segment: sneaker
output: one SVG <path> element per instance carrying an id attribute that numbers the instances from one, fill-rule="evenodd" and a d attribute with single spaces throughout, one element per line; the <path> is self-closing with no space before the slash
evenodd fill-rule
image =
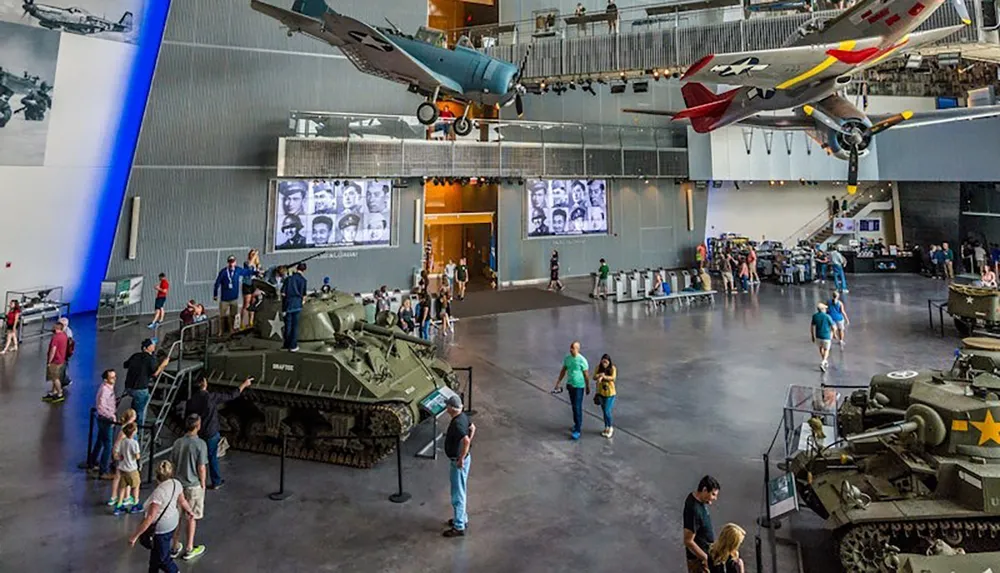
<path id="1" fill-rule="evenodd" d="M 68 387 L 73 384 L 73 380 L 71 379 L 67 379 L 66 381 L 61 384 L 64 389 Z"/>
<path id="2" fill-rule="evenodd" d="M 130 507 L 128 511 L 131 513 L 139 513 L 143 511 L 144 509 L 143 505 L 140 503 L 136 503 Z"/>
<path id="3" fill-rule="evenodd" d="M 297 352 L 299 351 L 299 347 L 297 346 L 288 350 L 291 352 Z"/>
<path id="4" fill-rule="evenodd" d="M 842 292 L 845 293 L 845 294 L 850 292 L 849 289 L 845 288 L 844 288 Z"/>
<path id="5" fill-rule="evenodd" d="M 136 500 L 130 495 L 129 497 L 124 500 L 123 505 L 128 506 L 132 506 L 136 504 L 138 500 Z"/>
<path id="6" fill-rule="evenodd" d="M 208 489 L 212 490 L 216 490 L 222 488 L 224 485 L 225 481 L 223 480 L 216 484 L 212 484 L 208 486 Z"/>
<path id="7" fill-rule="evenodd" d="M 156 325 L 156 323 L 154 322 L 152 322 L 147 325 L 148 330 L 149 329 L 155 329 Z"/>
<path id="8" fill-rule="evenodd" d="M 115 506 L 117 501 L 116 498 L 112 497 L 113 498 L 110 498 L 106 504 L 109 507 L 113 507 Z"/>
<path id="9" fill-rule="evenodd" d="M 60 403 L 65 401 L 65 394 L 61 394 L 56 396 L 47 396 L 47 399 L 43 398 L 43 400 L 47 401 L 53 404 Z"/>
<path id="10" fill-rule="evenodd" d="M 456 537 L 461 537 L 466 535 L 465 530 L 458 530 L 452 527 L 442 533 L 443 537 L 451 538 Z"/>
<path id="11" fill-rule="evenodd" d="M 452 528 L 454 528 L 454 520 L 453 518 L 448 520 L 447 525 Z M 469 523 L 467 520 L 465 524 L 467 530 L 468 526 L 469 528 Z"/>
<path id="12" fill-rule="evenodd" d="M 572 432 L 571 437 L 572 440 L 579 440 L 581 434 L 578 432 Z"/>
<path id="13" fill-rule="evenodd" d="M 129 509 L 121 505 L 117 505 L 114 509 L 112 513 L 116 516 L 119 516 L 124 514 L 129 513 Z"/>
<path id="14" fill-rule="evenodd" d="M 204 553 L 206 549 L 204 545 L 199 545 L 194 547 L 185 553 L 182 558 L 184 560 L 189 560 L 199 556 Z"/>
<path id="15" fill-rule="evenodd" d="M 821 362 L 820 367 L 821 371 L 826 372 L 827 370 L 827 363 L 828 362 L 825 361 Z"/>
<path id="16" fill-rule="evenodd" d="M 172 559 L 176 559 L 181 556 L 184 552 L 184 545 L 179 543 L 173 547 L 170 554 Z"/>
<path id="17" fill-rule="evenodd" d="M 613 427 L 609 427 L 607 431 L 607 437 L 609 438 L 613 437 L 614 429 Z"/>

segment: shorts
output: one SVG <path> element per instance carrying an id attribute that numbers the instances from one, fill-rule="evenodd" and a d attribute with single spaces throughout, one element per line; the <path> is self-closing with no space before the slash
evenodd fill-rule
<path id="1" fill-rule="evenodd" d="M 825 350 L 829 350 L 831 347 L 832 339 L 817 339 L 817 346 L 821 349 Z"/>
<path id="2" fill-rule="evenodd" d="M 63 376 L 65 365 L 63 364 L 48 364 L 46 371 L 47 380 L 52 381 L 57 380 L 61 380 Z"/>
<path id="3" fill-rule="evenodd" d="M 226 317 L 237 314 L 239 310 L 239 305 L 238 301 L 235 300 L 231 301 L 220 301 L 220 316 Z"/>
<path id="4" fill-rule="evenodd" d="M 205 493 L 201 486 L 197 486 L 193 487 L 185 487 L 183 493 L 184 496 L 191 508 L 194 519 L 199 520 L 203 518 L 204 512 L 204 499 Z"/>
<path id="5" fill-rule="evenodd" d="M 834 323 L 834 329 L 837 330 L 844 331 L 845 329 L 846 323 L 845 325 L 845 320 L 835 320 Z"/>
<path id="6" fill-rule="evenodd" d="M 157 297 L 155 300 L 154 304 L 154 308 L 155 310 L 159 310 L 163 308 L 165 304 L 166 300 L 166 297 Z"/>
<path id="7" fill-rule="evenodd" d="M 252 296 L 256 288 L 252 285 L 243 284 L 241 287 L 241 291 L 243 296 Z"/>
<path id="8" fill-rule="evenodd" d="M 140 487 L 141 479 L 138 470 L 131 471 L 127 472 L 119 470 L 119 476 L 123 485 L 136 489 Z"/>

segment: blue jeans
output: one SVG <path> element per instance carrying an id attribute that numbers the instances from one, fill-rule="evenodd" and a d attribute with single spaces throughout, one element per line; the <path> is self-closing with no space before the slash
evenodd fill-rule
<path id="1" fill-rule="evenodd" d="M 740 279 L 741 286 L 743 291 L 748 291 L 749 289 L 749 277 L 745 276 L 741 276 Z"/>
<path id="2" fill-rule="evenodd" d="M 221 437 L 218 432 L 205 440 L 207 445 L 208 455 L 208 467 L 210 482 L 211 485 L 216 486 L 223 482 L 219 468 L 218 453 L 218 448 Z"/>
<path id="3" fill-rule="evenodd" d="M 429 331 L 431 323 L 429 319 L 425 321 L 421 322 L 420 329 L 420 336 L 422 339 L 429 340 L 430 338 Z"/>
<path id="4" fill-rule="evenodd" d="M 818 263 L 818 279 L 826 281 L 827 276 L 827 263 Z"/>
<path id="5" fill-rule="evenodd" d="M 584 388 L 579 388 L 567 385 L 567 389 L 569 392 L 573 416 L 573 432 L 579 434 L 582 429 Z"/>
<path id="6" fill-rule="evenodd" d="M 468 522 L 467 505 L 467 483 L 471 461 L 471 454 L 468 454 L 464 461 L 463 467 L 459 468 L 456 460 L 450 461 L 450 467 L 451 501 L 453 508 L 453 527 L 457 530 L 464 530 Z"/>
<path id="7" fill-rule="evenodd" d="M 840 265 L 833 264 L 832 267 L 835 285 L 835 289 L 842 290 L 847 289 L 847 283 L 846 278 L 843 267 Z"/>
<path id="8" fill-rule="evenodd" d="M 613 408 L 616 396 L 600 396 L 599 398 L 604 420 L 605 427 L 609 428 L 613 426 L 613 415 L 612 417 Z"/>
<path id="9" fill-rule="evenodd" d="M 149 573 L 158 573 L 161 571 L 165 573 L 178 573 L 179 569 L 170 554 L 171 550 L 173 531 L 154 535 L 153 540 L 149 563 Z"/>
<path id="10" fill-rule="evenodd" d="M 141 432 L 145 417 L 145 410 L 150 398 L 150 394 L 148 389 L 127 389 L 126 392 L 132 399 L 132 403 L 131 407 L 136 411 L 137 416 L 136 423 Z M 141 435 L 141 433 L 137 435 L 138 440 Z"/>
<path id="11" fill-rule="evenodd" d="M 110 465 L 112 452 L 114 433 L 114 426 L 112 421 L 101 417 L 97 417 L 97 440 L 93 450 L 89 464 L 92 467 L 99 464 L 100 473 L 105 474 L 110 473 Z"/>
<path id="12" fill-rule="evenodd" d="M 284 326 L 284 348 L 289 349 L 297 348 L 298 326 L 300 311 L 291 311 L 286 312 Z"/>

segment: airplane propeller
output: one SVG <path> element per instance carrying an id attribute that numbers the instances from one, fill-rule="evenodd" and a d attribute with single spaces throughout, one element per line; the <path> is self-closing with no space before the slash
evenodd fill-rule
<path id="1" fill-rule="evenodd" d="M 952 3 L 962 22 L 966 25 L 970 25 L 972 22 L 969 12 L 964 0 L 952 0 Z"/>
<path id="2" fill-rule="evenodd" d="M 504 105 L 505 107 L 512 102 L 515 104 L 516 113 L 519 118 L 523 116 L 523 105 L 522 96 L 527 90 L 521 82 L 521 79 L 525 71 L 530 53 L 530 46 L 528 46 L 516 74 L 511 81 L 515 94 L 513 99 L 507 101 Z"/>
<path id="3" fill-rule="evenodd" d="M 825 113 L 811 106 L 807 105 L 802 108 L 804 113 L 834 131 L 844 136 L 842 141 L 848 153 L 848 175 L 847 188 L 849 193 L 853 195 L 857 191 L 859 167 L 859 152 L 862 145 L 876 135 L 912 117 L 914 112 L 908 110 L 889 117 L 863 130 L 856 127 L 845 127 Z"/>

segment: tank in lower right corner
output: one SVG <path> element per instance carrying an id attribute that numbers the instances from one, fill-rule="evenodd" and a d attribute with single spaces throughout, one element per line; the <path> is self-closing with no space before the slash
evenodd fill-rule
<path id="1" fill-rule="evenodd" d="M 869 389 L 856 391 L 838 409 L 839 440 L 825 447 L 812 446 L 788 461 L 802 502 L 823 519 L 835 535 L 839 557 L 844 569 L 852 573 L 895 573 L 902 570 L 904 556 L 914 554 L 935 556 L 983 554 L 1000 551 L 1000 371 L 1000 340 L 965 339 L 951 370 L 935 371 L 901 370 L 874 377 Z M 823 443 L 822 436 L 814 436 L 811 444 Z"/>

